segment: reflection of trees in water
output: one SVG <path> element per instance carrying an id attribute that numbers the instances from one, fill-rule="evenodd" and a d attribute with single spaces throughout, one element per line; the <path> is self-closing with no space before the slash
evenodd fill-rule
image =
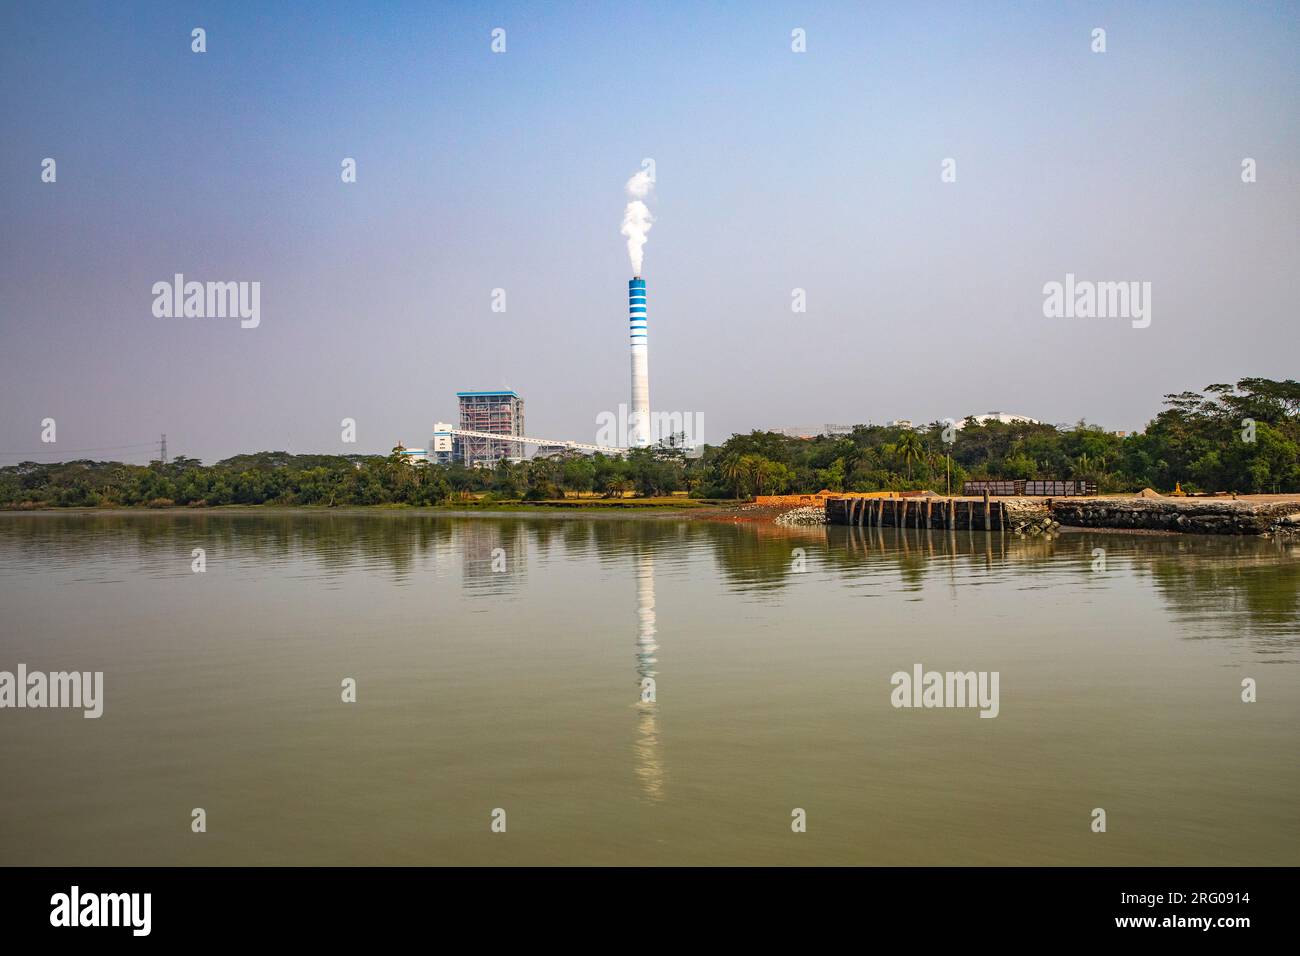
<path id="1" fill-rule="evenodd" d="M 1200 539 L 1176 553 L 1152 551 L 1141 566 L 1163 597 L 1172 616 L 1190 639 L 1248 638 L 1254 650 L 1269 655 L 1300 650 L 1300 541 L 1232 538 L 1203 547 Z M 1231 618 L 1231 627 L 1225 629 L 1225 621 Z"/>
<path id="2" fill-rule="evenodd" d="M 1043 578 L 1043 586 L 1051 586 L 1076 571 L 1085 587 L 1092 572 L 1095 548 L 1106 549 L 1109 573 L 1126 572 L 1149 578 L 1177 623 L 1187 628 L 1187 638 L 1232 638 L 1246 631 L 1264 653 L 1300 647 L 1300 541 L 1237 536 L 1129 535 L 1072 532 L 1050 537 L 1022 537 L 999 533 L 834 526 L 804 530 L 802 542 L 758 533 L 750 525 L 718 525 L 712 533 L 715 559 L 726 581 L 739 590 L 780 590 L 794 574 L 791 549 L 805 546 L 810 570 L 820 565 L 845 580 L 891 570 L 909 591 L 973 580 L 985 573 Z"/>
<path id="3" fill-rule="evenodd" d="M 794 570 L 794 549 L 803 548 L 807 555 L 809 571 L 815 558 L 814 551 L 824 551 L 826 538 L 823 527 L 784 528 L 752 522 L 735 523 L 701 522 L 700 527 L 708 538 L 716 565 L 725 579 L 734 589 L 758 591 L 778 590 L 788 584 L 791 576 L 797 574 Z"/>
<path id="4" fill-rule="evenodd" d="M 66 562 L 91 563 L 106 557 L 136 556 L 150 569 L 189 573 L 192 548 L 205 548 L 209 565 L 224 558 L 251 563 L 280 564 L 302 557 L 311 557 L 323 570 L 341 572 L 356 567 L 386 566 L 399 578 L 409 574 L 421 557 L 451 542 L 452 528 L 444 522 L 375 515 L 269 512 L 258 515 L 169 512 L 159 514 L 25 515 L 12 519 L 0 518 L 0 544 L 24 555 L 48 560 L 52 552 Z"/>
<path id="5" fill-rule="evenodd" d="M 615 573 L 624 573 L 629 554 L 682 555 L 707 549 L 726 585 L 737 591 L 778 592 L 792 581 L 794 547 L 806 549 L 808 570 L 832 571 L 845 580 L 892 570 L 909 590 L 944 585 L 991 571 L 1021 575 L 1090 573 L 1093 548 L 1107 548 L 1110 570 L 1146 575 L 1190 637 L 1233 637 L 1222 631 L 1227 620 L 1273 649 L 1296 647 L 1300 599 L 1300 541 L 1239 536 L 1191 536 L 1070 533 L 1050 538 L 1022 538 L 998 533 L 857 527 L 778 528 L 769 524 L 664 518 L 462 517 L 392 513 L 268 512 L 256 514 L 201 512 L 0 515 L 0 542 L 6 564 L 35 567 L 108 566 L 136 560 L 145 573 L 188 574 L 192 548 L 205 547 L 209 561 L 232 560 L 248 565 L 277 565 L 307 557 L 328 572 L 384 568 L 400 581 L 418 575 L 428 559 L 462 558 L 464 586 L 473 590 L 510 588 L 525 570 L 530 549 L 543 556 L 592 557 Z M 491 550 L 498 546 L 506 551 L 506 572 L 491 572 Z"/>
<path id="6" fill-rule="evenodd" d="M 785 586 L 795 574 L 793 549 L 804 548 L 808 571 L 819 566 L 850 577 L 892 569 L 910 589 L 920 589 L 927 580 L 941 573 L 947 580 L 952 560 L 987 570 L 1016 556 L 1031 564 L 1051 560 L 1043 541 L 981 532 L 932 532 L 908 529 L 831 526 L 796 529 L 794 534 L 772 535 L 760 524 L 713 525 L 714 558 L 726 579 L 738 589 L 775 590 Z"/>
<path id="7" fill-rule="evenodd" d="M 560 533 L 553 522 L 538 522 L 531 527 L 533 541 L 532 544 L 535 551 L 542 559 L 550 555 L 554 539 L 560 537 Z"/>
<path id="8" fill-rule="evenodd" d="M 592 548 L 592 530 L 590 522 L 578 521 L 563 521 L 558 523 L 558 533 L 563 550 L 566 555 L 573 557 L 579 556 L 589 552 Z"/>

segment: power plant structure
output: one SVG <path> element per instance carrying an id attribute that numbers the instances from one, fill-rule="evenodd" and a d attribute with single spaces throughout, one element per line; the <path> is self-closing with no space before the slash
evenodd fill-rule
<path id="1" fill-rule="evenodd" d="M 628 283 L 630 402 L 626 407 L 619 403 L 618 435 L 609 446 L 569 441 L 554 441 L 525 437 L 522 400 L 514 391 L 459 392 L 460 412 L 459 429 L 438 421 L 427 449 L 403 450 L 412 462 L 419 459 L 444 464 L 459 462 L 479 467 L 507 459 L 522 460 L 525 445 L 535 445 L 539 454 L 568 450 L 579 450 L 626 456 L 632 449 L 649 447 L 661 437 L 650 407 L 648 354 L 647 285 L 642 273 L 644 247 L 655 218 L 644 202 L 656 183 L 653 160 L 643 160 L 641 167 L 624 185 L 628 197 L 620 233 L 625 237 L 633 276 Z M 597 424 L 612 413 L 602 412 L 597 417 Z M 608 435 L 606 426 L 602 426 L 597 438 Z"/>
<path id="2" fill-rule="evenodd" d="M 629 416 L 629 444 L 638 447 L 648 446 L 651 442 L 651 427 L 648 372 L 648 340 L 646 283 L 643 277 L 635 276 L 629 282 L 629 325 L 631 388 Z"/>
<path id="3" fill-rule="evenodd" d="M 466 391 L 457 393 L 460 410 L 459 427 L 443 422 L 435 422 L 433 435 L 426 449 L 402 449 L 403 456 L 413 464 L 422 460 L 441 465 L 460 463 L 473 467 L 491 467 L 501 460 L 524 460 L 526 446 L 533 446 L 537 455 L 568 451 L 624 455 L 628 449 L 566 440 L 543 439 L 524 435 L 524 401 L 515 391 L 506 389 L 493 391 Z"/>
<path id="4" fill-rule="evenodd" d="M 630 366 L 630 403 L 628 407 L 626 447 L 608 446 L 564 440 L 541 439 L 525 436 L 523 399 L 514 390 L 458 391 L 459 427 L 437 421 L 427 449 L 403 449 L 404 456 L 413 463 L 422 459 L 437 464 L 463 463 L 473 467 L 489 467 L 503 459 L 522 460 L 526 446 L 535 446 L 537 454 L 571 451 L 624 455 L 632 448 L 650 446 L 653 440 L 649 393 L 648 365 L 647 291 L 645 278 L 635 274 L 628 282 L 628 311 Z"/>
<path id="5" fill-rule="evenodd" d="M 493 462 L 509 455 L 514 448 L 492 436 L 520 437 L 524 435 L 524 401 L 514 390 L 495 391 L 463 391 L 457 393 L 459 408 L 459 427 L 462 443 L 461 460 L 472 465 L 481 462 Z"/>

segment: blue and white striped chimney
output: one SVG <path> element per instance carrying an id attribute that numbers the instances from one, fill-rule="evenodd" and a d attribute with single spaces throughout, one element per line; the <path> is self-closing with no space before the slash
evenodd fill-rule
<path id="1" fill-rule="evenodd" d="M 650 444 L 650 414 L 648 372 L 648 344 L 646 298 L 646 284 L 644 279 L 638 276 L 629 280 L 629 325 L 631 364 L 631 401 L 629 419 L 629 441 L 631 445 L 644 447 Z"/>

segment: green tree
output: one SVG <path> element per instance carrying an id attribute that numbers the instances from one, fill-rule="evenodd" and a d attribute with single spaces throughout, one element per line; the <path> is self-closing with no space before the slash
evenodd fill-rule
<path id="1" fill-rule="evenodd" d="M 907 466 L 909 482 L 912 477 L 912 466 L 914 462 L 921 459 L 924 453 L 921 437 L 917 432 L 909 429 L 904 431 L 899 437 L 895 445 L 898 454 Z"/>

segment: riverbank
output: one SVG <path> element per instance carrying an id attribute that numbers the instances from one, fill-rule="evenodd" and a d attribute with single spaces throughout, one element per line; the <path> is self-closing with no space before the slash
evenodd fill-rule
<path id="1" fill-rule="evenodd" d="M 159 507 L 65 507 L 0 509 L 0 517 L 86 516 L 101 517 L 122 516 L 205 517 L 236 516 L 299 516 L 316 517 L 349 516 L 398 517 L 413 516 L 446 517 L 564 517 L 638 519 L 696 516 L 704 512 L 713 513 L 719 509 L 719 503 L 677 498 L 673 499 L 636 499 L 612 500 L 602 504 L 594 499 L 573 505 L 556 502 L 531 503 L 502 501 L 469 505 L 463 504 L 428 506 L 391 505 L 350 506 L 254 505 L 228 505 L 196 508 L 183 506 Z"/>
<path id="2" fill-rule="evenodd" d="M 1300 529 L 1300 496 L 1268 495 L 1231 498 L 1115 497 L 1060 498 L 1048 500 L 1051 517 L 1065 526 L 1080 528 L 1104 528 L 1128 530 L 1156 530 L 1200 534 L 1265 534 Z"/>
<path id="3" fill-rule="evenodd" d="M 984 498 L 922 495 L 906 498 L 834 497 L 827 499 L 825 524 L 932 529 L 1007 531 L 1026 535 L 1076 530 L 1125 531 L 1138 533 L 1267 535 L 1300 531 L 1300 495 L 1265 495 L 1222 498 L 1118 496 L 1061 497 L 992 497 L 986 506 Z M 811 509 L 736 501 L 674 498 L 584 498 L 535 502 L 499 501 L 422 506 L 397 505 L 339 506 L 230 505 L 209 507 L 147 507 L 29 508 L 0 510 L 3 515 L 155 516 L 333 516 L 558 517 L 704 520 L 766 527 L 790 524 L 820 527 L 821 521 L 789 520 L 792 514 Z"/>
<path id="4" fill-rule="evenodd" d="M 899 499 L 830 498 L 826 504 L 827 520 L 830 524 L 930 529 L 1007 531 L 1026 534 L 1038 534 L 1062 528 L 1206 534 L 1262 535 L 1300 531 L 1300 495 L 1240 496 L 1236 498 L 1137 496 L 1039 497 L 996 497 L 988 498 L 927 496 Z"/>

